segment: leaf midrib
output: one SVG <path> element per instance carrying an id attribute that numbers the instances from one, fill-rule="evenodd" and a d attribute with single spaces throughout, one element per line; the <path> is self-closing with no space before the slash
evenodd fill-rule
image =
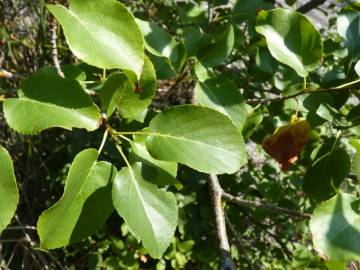
<path id="1" fill-rule="evenodd" d="M 230 155 L 237 157 L 237 155 L 230 151 L 224 148 L 222 148 L 209 144 L 204 143 L 200 141 L 192 140 L 185 137 L 178 136 L 178 137 L 173 136 L 169 134 L 163 134 L 155 132 L 141 132 L 141 134 L 168 138 L 182 141 L 191 142 L 196 144 L 203 145 L 210 148 L 214 148 L 222 152 L 228 153 Z"/>

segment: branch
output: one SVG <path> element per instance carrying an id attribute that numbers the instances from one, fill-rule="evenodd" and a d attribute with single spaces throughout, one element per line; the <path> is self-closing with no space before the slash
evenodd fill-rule
<path id="1" fill-rule="evenodd" d="M 273 205 L 265 202 L 259 201 L 254 201 L 248 200 L 238 197 L 236 197 L 232 195 L 225 192 L 222 192 L 222 198 L 232 203 L 236 204 L 240 206 L 249 207 L 253 207 L 266 209 L 275 212 L 280 212 L 294 217 L 306 219 L 311 217 L 311 215 L 307 213 L 304 213 L 293 210 L 286 208 Z"/>
<path id="2" fill-rule="evenodd" d="M 248 265 L 248 269 L 251 270 L 253 270 L 252 264 L 251 260 L 246 252 L 246 249 L 242 244 L 240 237 L 239 238 L 238 233 L 236 230 L 234 226 L 231 222 L 228 216 L 225 213 L 225 219 L 227 224 L 235 239 L 235 243 L 239 251 L 243 253 L 244 258 Z"/>
<path id="3" fill-rule="evenodd" d="M 50 34 L 51 34 L 50 38 L 51 50 L 51 55 L 52 61 L 57 73 L 60 77 L 64 77 L 64 74 L 61 69 L 58 57 L 57 44 L 57 23 L 54 17 L 51 21 L 50 24 Z"/>
<path id="4" fill-rule="evenodd" d="M 297 11 L 302 13 L 306 13 L 310 11 L 315 8 L 316 8 L 320 5 L 324 4 L 325 2 L 325 0 L 312 0 L 303 5 L 298 8 Z"/>
<path id="5" fill-rule="evenodd" d="M 315 93 L 335 92 L 339 91 L 348 90 L 350 91 L 355 90 L 360 90 L 360 88 L 354 88 L 354 84 L 360 83 L 360 80 L 356 80 L 356 81 L 336 87 L 332 88 L 327 88 L 321 89 L 323 88 L 312 90 L 306 89 L 297 93 L 291 95 L 285 96 L 279 96 L 272 98 L 267 98 L 261 99 L 263 98 L 248 99 L 247 98 L 246 103 L 253 104 L 260 104 L 276 102 L 283 101 L 288 99 L 295 98 L 301 95 Z"/>
<path id="6" fill-rule="evenodd" d="M 212 200 L 212 205 L 214 212 L 216 225 L 217 235 L 219 242 L 221 258 L 221 264 L 220 269 L 225 270 L 234 270 L 236 269 L 235 265 L 230 256 L 230 246 L 228 240 L 226 229 L 225 221 L 225 217 L 221 199 L 223 191 L 219 183 L 217 176 L 212 173 L 209 177 L 209 186 L 211 194 Z"/>

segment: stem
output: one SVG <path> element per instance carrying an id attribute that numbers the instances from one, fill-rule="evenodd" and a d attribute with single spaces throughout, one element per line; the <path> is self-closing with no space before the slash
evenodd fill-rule
<path id="1" fill-rule="evenodd" d="M 58 57 L 57 42 L 57 23 L 54 17 L 52 20 L 50 24 L 50 30 L 51 36 L 50 40 L 51 46 L 51 55 L 52 61 L 57 73 L 60 77 L 65 77 L 64 74 L 61 69 Z"/>
<path id="2" fill-rule="evenodd" d="M 99 153 L 99 155 L 102 151 L 107 139 L 109 131 L 109 129 L 106 129 L 104 133 L 102 141 L 98 151 Z"/>
<path id="3" fill-rule="evenodd" d="M 217 235 L 219 242 L 221 258 L 221 268 L 219 269 L 223 269 L 236 270 L 235 265 L 231 258 L 230 253 L 230 247 L 227 235 L 225 217 L 224 210 L 222 206 L 222 199 L 221 201 L 223 191 L 220 185 L 217 177 L 214 173 L 209 176 L 209 184 L 210 190 L 212 197 L 212 204 L 215 217 Z"/>
<path id="4" fill-rule="evenodd" d="M 307 83 L 306 75 L 303 79 L 303 90 L 306 91 Z"/>
<path id="5" fill-rule="evenodd" d="M 340 89 L 345 88 L 349 86 L 351 86 L 355 84 L 360 83 L 360 79 L 357 79 L 357 80 L 347 83 L 341 85 L 334 88 L 335 89 Z"/>
<path id="6" fill-rule="evenodd" d="M 282 101 L 300 96 L 300 95 L 314 93 L 335 92 L 345 90 L 360 90 L 360 89 L 351 87 L 359 82 L 360 84 L 360 79 L 357 79 L 357 80 L 347 83 L 331 88 L 320 88 L 312 90 L 310 89 L 306 89 L 300 92 L 287 96 L 280 96 L 272 98 L 264 98 L 266 99 L 259 98 L 251 99 L 247 99 L 246 102 L 252 104 L 262 104 L 270 102 L 275 102 Z"/>
<path id="7" fill-rule="evenodd" d="M 115 144 L 116 149 L 117 149 L 124 161 L 126 165 L 130 170 L 132 172 L 130 163 L 127 158 L 122 149 L 118 144 Z"/>
<path id="8" fill-rule="evenodd" d="M 223 192 L 222 194 L 222 198 L 232 203 L 236 204 L 240 206 L 249 207 L 261 208 L 276 212 L 280 212 L 288 215 L 300 218 L 306 218 L 306 219 L 311 217 L 311 215 L 307 213 L 304 213 L 285 208 L 277 206 L 264 202 L 258 201 L 254 201 L 246 200 L 242 198 L 233 196 L 233 195 Z"/>

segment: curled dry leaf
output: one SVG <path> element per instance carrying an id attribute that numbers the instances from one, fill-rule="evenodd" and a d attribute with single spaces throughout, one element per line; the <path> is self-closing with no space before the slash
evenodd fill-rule
<path id="1" fill-rule="evenodd" d="M 298 156 L 307 142 L 309 135 L 309 123 L 305 120 L 300 118 L 296 118 L 288 124 L 279 128 L 275 131 L 273 135 L 268 136 L 264 139 L 262 144 L 264 149 L 268 154 L 279 162 L 282 170 L 287 170 L 291 164 L 293 164 L 298 158 Z"/>

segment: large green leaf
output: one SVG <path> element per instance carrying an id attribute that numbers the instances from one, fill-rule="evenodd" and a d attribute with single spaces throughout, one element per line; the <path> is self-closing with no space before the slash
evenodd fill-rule
<path id="1" fill-rule="evenodd" d="M 346 48 L 347 46 L 349 56 L 354 59 L 357 60 L 358 57 L 360 57 L 360 48 L 358 43 L 360 38 L 360 16 L 358 12 L 348 12 L 340 14 L 337 18 L 337 28 L 340 35 L 342 37 L 346 40 Z"/>
<path id="2" fill-rule="evenodd" d="M 201 172 L 219 174 L 236 172 L 240 167 L 246 163 L 246 156 L 244 142 L 241 133 L 228 117 L 217 111 L 210 108 L 188 105 L 171 108 L 153 118 L 148 131 L 144 132 L 149 135 L 147 139 L 147 146 L 151 154 L 158 159 L 178 162 L 186 165 Z"/>
<path id="3" fill-rule="evenodd" d="M 315 156 L 311 165 L 309 166 L 305 175 L 303 188 L 306 194 L 318 200 L 325 200 L 329 198 L 334 195 L 337 191 L 337 189 L 348 174 L 350 170 L 350 159 L 346 151 L 340 148 L 335 147 L 330 144 L 324 144 L 321 148 L 317 150 L 316 156 Z"/>
<path id="4" fill-rule="evenodd" d="M 0 234 L 10 222 L 15 213 L 17 206 L 19 198 L 17 185 L 13 167 L 12 160 L 7 150 L 0 146 Z"/>
<path id="5" fill-rule="evenodd" d="M 145 144 L 146 142 L 146 136 L 135 136 L 134 141 L 130 142 L 131 148 L 130 158 L 132 162 L 142 162 L 143 165 L 142 168 L 144 170 L 144 174 L 148 174 L 149 175 L 148 179 L 150 179 L 160 187 L 167 185 L 180 184 L 176 179 L 178 167 L 176 162 L 171 162 L 158 160 L 152 157 L 148 151 Z"/>
<path id="6" fill-rule="evenodd" d="M 99 110 L 82 88 L 76 80 L 63 78 L 45 70 L 29 77 L 20 83 L 19 98 L 14 98 L 6 99 L 4 103 L 4 112 L 7 123 L 14 129 L 19 132 L 27 134 L 36 134 L 45 129 L 56 127 L 61 127 L 66 129 L 79 128 L 84 128 L 90 131 L 98 128 L 101 118 Z"/>
<path id="7" fill-rule="evenodd" d="M 103 225 L 113 210 L 113 206 L 111 200 L 111 191 L 112 181 L 117 173 L 116 169 L 110 163 L 102 161 L 97 162 L 98 155 L 98 151 L 94 149 L 86 149 L 78 154 L 75 158 L 72 164 L 66 181 L 63 195 L 59 201 L 50 208 L 44 211 L 39 218 L 37 226 L 42 248 L 47 249 L 52 249 L 61 247 L 80 240 L 90 235 Z"/>
<path id="8" fill-rule="evenodd" d="M 279 61 L 291 67 L 297 72 L 299 76 L 306 77 L 308 73 L 316 68 L 320 62 L 322 55 L 322 50 L 323 46 L 321 37 L 319 33 L 305 16 L 297 12 L 278 8 L 270 11 L 261 11 L 257 17 L 257 22 L 256 31 L 264 36 L 265 36 L 269 50 L 273 57 Z"/>
<path id="9" fill-rule="evenodd" d="M 136 87 L 136 83 L 132 82 L 124 73 L 114 73 L 110 75 L 104 84 L 101 90 L 101 100 L 106 109 L 106 113 L 108 117 L 113 113 L 117 107 L 122 117 L 133 120 L 143 121 L 147 111 L 147 107 L 150 105 L 156 90 L 156 77 L 153 65 L 149 59 L 145 58 L 144 68 L 139 81 L 138 87 Z"/>
<path id="10" fill-rule="evenodd" d="M 231 24 L 225 26 L 221 26 L 215 29 L 213 33 L 203 35 L 199 44 L 196 56 L 204 67 L 213 67 L 219 65 L 224 64 L 225 60 L 229 57 L 232 51 L 234 44 L 234 32 L 233 28 Z"/>
<path id="11" fill-rule="evenodd" d="M 117 175 L 114 181 L 112 195 L 114 205 L 119 214 L 123 218 L 130 229 L 137 239 L 142 241 L 143 245 L 149 252 L 151 256 L 157 258 L 161 257 L 170 243 L 174 234 L 177 225 L 178 215 L 178 211 L 175 196 L 171 193 L 157 188 L 156 185 L 143 179 L 142 174 L 142 167 L 141 163 L 135 163 L 129 168 L 123 168 Z"/>
<path id="12" fill-rule="evenodd" d="M 145 40 L 145 46 L 148 51 L 156 56 L 163 57 L 167 58 L 175 69 L 176 70 L 180 70 L 184 63 L 186 59 L 186 54 L 184 45 L 181 41 L 177 42 L 170 34 L 165 31 L 160 27 L 154 23 L 149 22 L 138 19 L 136 21 L 140 28 L 144 36 Z"/>
<path id="13" fill-rule="evenodd" d="M 70 0 L 70 8 L 68 9 L 60 5 L 48 5 L 49 10 L 59 21 L 63 28 L 67 42 L 72 52 L 79 58 L 85 62 L 96 67 L 108 69 L 117 68 L 131 70 L 140 77 L 144 56 L 144 44 L 141 32 L 132 14 L 120 2 L 113 0 L 99 0 L 95 1 L 77 0 Z"/>
<path id="14" fill-rule="evenodd" d="M 228 116 L 235 124 L 241 130 L 246 120 L 247 114 L 244 99 L 237 86 L 230 80 L 223 78 L 218 78 L 216 79 L 209 79 L 203 82 L 198 82 L 195 88 L 195 97 L 197 101 L 200 105 L 209 107 L 219 111 Z"/>
<path id="15" fill-rule="evenodd" d="M 314 210 L 314 212 L 310 222 L 310 228 L 312 235 L 313 243 L 316 250 L 323 258 L 335 261 L 341 261 L 360 260 L 360 226 L 359 201 L 355 196 L 344 193 L 340 193 L 329 200 L 324 202 Z"/>

